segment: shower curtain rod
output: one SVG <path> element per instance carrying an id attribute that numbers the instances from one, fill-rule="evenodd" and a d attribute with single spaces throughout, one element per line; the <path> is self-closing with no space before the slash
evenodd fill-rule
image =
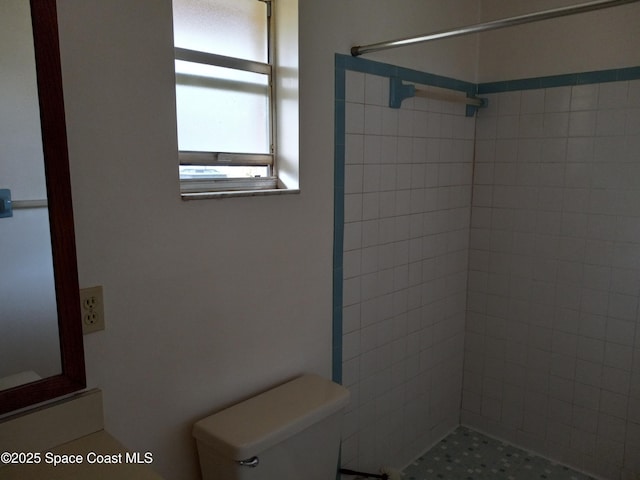
<path id="1" fill-rule="evenodd" d="M 22 209 L 41 208 L 45 208 L 49 205 L 47 199 L 35 199 L 33 200 L 13 200 L 11 203 L 13 209 Z"/>
<path id="2" fill-rule="evenodd" d="M 640 0 L 599 0 L 591 2 L 533 13 L 502 19 L 487 22 L 418 36 L 365 45 L 351 47 L 351 56 L 358 56 L 367 53 L 405 46 L 435 40 L 481 32 L 545 20 L 565 16 L 593 11 L 606 8 L 637 2 Z"/>

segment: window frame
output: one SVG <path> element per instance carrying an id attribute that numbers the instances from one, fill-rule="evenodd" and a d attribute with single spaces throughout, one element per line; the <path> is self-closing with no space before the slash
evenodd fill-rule
<path id="1" fill-rule="evenodd" d="M 270 147 L 270 153 L 256 153 L 178 150 L 179 166 L 199 166 L 206 167 L 227 166 L 266 166 L 270 173 L 268 177 L 247 177 L 203 178 L 199 179 L 187 178 L 180 178 L 180 189 L 182 195 L 212 194 L 229 192 L 260 191 L 278 189 L 278 181 L 276 157 L 277 153 L 277 130 L 275 64 L 275 23 L 272 0 L 254 0 L 265 3 L 266 8 L 267 46 L 267 63 L 173 46 L 175 61 L 182 61 L 266 75 L 268 82 L 267 96 L 268 108 L 268 140 Z"/>

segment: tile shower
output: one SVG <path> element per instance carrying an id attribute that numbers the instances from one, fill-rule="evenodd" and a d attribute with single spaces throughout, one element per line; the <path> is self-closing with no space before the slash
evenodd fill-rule
<path id="1" fill-rule="evenodd" d="M 470 248 L 462 422 L 545 455 L 609 479 L 620 478 L 621 467 L 640 472 L 640 330 L 637 326 L 640 285 L 640 80 L 504 92 L 489 96 L 490 107 L 478 115 Z"/>
<path id="2" fill-rule="evenodd" d="M 640 471 L 640 330 L 637 326 L 640 281 L 640 80 L 491 92 L 493 85 L 486 85 L 489 107 L 468 118 L 463 106 L 418 98 L 405 100 L 400 109 L 388 108 L 388 77 L 362 69 L 344 70 L 344 111 L 344 175 L 343 220 L 336 228 L 341 231 L 342 247 L 336 258 L 341 263 L 340 356 L 342 383 L 352 391 L 352 401 L 345 418 L 341 464 L 375 472 L 380 465 L 405 466 L 461 423 L 603 478 L 633 478 L 631 472 Z"/>
<path id="3" fill-rule="evenodd" d="M 376 470 L 382 457 L 388 466 L 405 464 L 458 424 L 461 392 L 474 129 L 474 119 L 465 117 L 465 107 L 417 98 L 406 100 L 400 109 L 388 108 L 388 78 L 360 72 L 346 71 L 344 240 L 343 251 L 343 383 L 352 391 L 353 401 L 347 414 L 342 456 L 344 464 Z"/>

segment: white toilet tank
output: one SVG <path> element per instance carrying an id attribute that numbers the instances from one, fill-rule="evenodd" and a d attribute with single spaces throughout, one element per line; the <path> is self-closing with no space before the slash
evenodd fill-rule
<path id="1" fill-rule="evenodd" d="M 201 420 L 194 425 L 193 434 L 196 439 L 203 480 L 284 480 L 293 479 L 316 480 L 336 480 L 340 442 L 342 410 L 349 401 L 349 391 L 342 386 L 316 375 L 307 374 Z"/>

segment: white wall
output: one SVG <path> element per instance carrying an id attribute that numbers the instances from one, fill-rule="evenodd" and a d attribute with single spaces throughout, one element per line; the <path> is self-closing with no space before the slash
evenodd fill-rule
<path id="1" fill-rule="evenodd" d="M 481 34 L 478 78 L 480 82 L 507 80 L 635 66 L 640 65 L 640 50 L 637 45 L 640 34 L 640 4 L 633 4 L 488 32 Z M 487 21 L 583 3 L 575 0 L 482 0 L 482 20 Z"/>
<path id="2" fill-rule="evenodd" d="M 89 385 L 104 389 L 107 428 L 133 450 L 154 451 L 154 468 L 168 478 L 197 478 L 196 454 L 190 431 L 192 422 L 231 402 L 306 370 L 330 375 L 332 285 L 333 175 L 334 53 L 347 53 L 353 44 L 374 42 L 477 22 L 478 3 L 471 0 L 404 0 L 300 1 L 300 105 L 301 195 L 184 202 L 179 199 L 175 130 L 170 0 L 59 0 L 61 47 L 81 286 L 104 284 L 107 330 L 84 338 Z M 598 48 L 558 57 L 530 41 L 512 52 L 513 32 L 504 37 L 486 36 L 480 56 L 482 81 L 638 64 L 637 53 L 630 52 L 627 35 L 617 43 L 627 54 L 620 63 L 607 42 L 593 40 Z M 368 55 L 373 59 L 475 82 L 478 49 L 475 38 L 470 37 Z M 485 16 L 505 16 L 513 2 L 485 2 Z M 580 29 L 580 42 L 594 34 L 593 22 Z M 625 35 L 637 34 L 637 26 L 630 25 Z M 632 15 L 618 12 L 624 21 Z"/>
<path id="3" fill-rule="evenodd" d="M 154 467 L 168 478 L 197 478 L 196 452 L 190 433 L 192 423 L 222 406 L 306 370 L 329 374 L 330 328 L 330 216 L 312 181 L 303 195 L 194 202 L 181 202 L 178 189 L 174 102 L 173 57 L 170 1 L 60 1 L 59 6 L 61 45 L 81 286 L 104 284 L 106 331 L 85 337 L 88 383 L 104 389 L 106 427 L 132 449 L 155 452 Z"/>
<path id="4" fill-rule="evenodd" d="M 398 12 L 383 1 L 344 1 L 300 2 L 301 140 L 300 195 L 183 202 L 178 193 L 170 0 L 59 0 L 59 13 L 62 61 L 81 286 L 104 285 L 106 331 L 85 337 L 88 383 L 104 390 L 106 427 L 132 449 L 154 451 L 154 467 L 168 478 L 197 478 L 196 452 L 190 433 L 192 422 L 227 404 L 306 370 L 330 375 L 332 287 L 333 174 L 334 52 L 347 53 L 354 40 L 377 41 L 379 36 L 404 36 L 419 15 L 429 19 L 426 23 L 459 23 L 459 15 L 475 16 L 473 0 L 409 2 Z M 433 70 L 467 80 L 475 79 L 475 40 L 467 39 L 456 45 L 461 55 L 450 58 L 445 46 L 429 49 L 419 58 L 409 51 L 388 57 L 405 66 Z"/>

